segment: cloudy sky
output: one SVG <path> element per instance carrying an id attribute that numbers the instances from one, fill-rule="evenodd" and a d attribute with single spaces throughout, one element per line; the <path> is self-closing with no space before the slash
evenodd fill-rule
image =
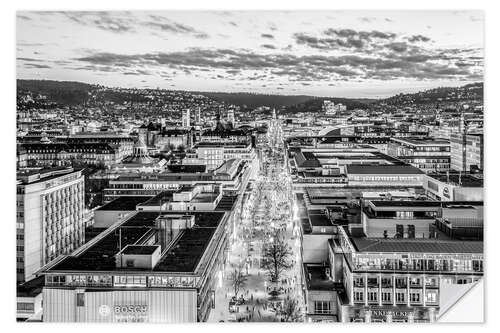
<path id="1" fill-rule="evenodd" d="M 345 97 L 379 97 L 440 86 L 459 85 L 483 80 L 483 13 L 476 11 L 282 11 L 197 12 L 175 11 L 119 12 L 17 12 L 17 77 L 24 79 L 46 79 L 79 81 L 110 86 L 162 88 L 179 90 L 220 91 L 234 92 L 239 91 Z"/>

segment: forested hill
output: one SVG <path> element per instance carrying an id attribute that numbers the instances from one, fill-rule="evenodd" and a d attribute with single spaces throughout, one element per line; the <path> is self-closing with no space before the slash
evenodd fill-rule
<path id="1" fill-rule="evenodd" d="M 276 108 L 283 106 L 289 106 L 305 102 L 313 98 L 312 96 L 300 95 L 274 95 L 251 93 L 235 93 L 213 92 L 197 92 L 218 101 L 241 106 L 245 105 L 249 108 L 255 108 L 261 106 L 266 106 Z"/>
<path id="2" fill-rule="evenodd" d="M 379 100 L 374 103 L 393 105 L 403 105 L 420 104 L 444 102 L 456 102 L 472 100 L 483 100 L 483 91 L 484 87 L 482 82 L 478 82 L 458 87 L 441 87 L 410 94 L 400 94 L 384 99 Z"/>

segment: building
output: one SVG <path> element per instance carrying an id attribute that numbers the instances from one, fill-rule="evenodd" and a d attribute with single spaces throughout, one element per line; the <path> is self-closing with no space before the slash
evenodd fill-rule
<path id="1" fill-rule="evenodd" d="M 483 242 L 476 240 L 463 241 L 442 236 L 437 239 L 419 238 L 421 239 L 368 237 L 346 226 L 338 229 L 338 239 L 329 243 L 331 247 L 330 256 L 332 262 L 341 261 L 341 280 L 345 291 L 344 297 L 338 298 L 338 317 L 341 322 L 434 322 L 444 310 L 440 307 L 450 303 L 450 298 L 457 299 L 464 291 L 464 285 L 470 285 L 481 279 L 483 274 Z"/>
<path id="2" fill-rule="evenodd" d="M 255 171 L 247 162 L 240 160 L 230 159 L 217 169 L 211 171 L 207 171 L 205 165 L 167 165 L 168 172 L 145 174 L 138 173 L 120 174 L 109 181 L 109 185 L 104 190 L 104 201 L 108 202 L 122 196 L 154 196 L 165 190 L 176 190 L 185 185 L 188 186 L 195 184 L 218 184 L 222 185 L 222 189 L 225 194 L 238 193 L 243 190 L 246 184 Z"/>
<path id="3" fill-rule="evenodd" d="M 388 144 L 388 154 L 401 160 L 425 172 L 437 172 L 448 171 L 450 168 L 450 144 L 449 140 L 424 138 L 391 138 L 391 140 Z"/>
<path id="4" fill-rule="evenodd" d="M 182 127 L 186 128 L 190 128 L 190 109 L 184 109 L 182 112 Z"/>
<path id="5" fill-rule="evenodd" d="M 458 172 L 447 172 L 445 173 L 437 173 L 427 174 L 423 186 L 426 195 L 434 200 L 447 201 L 484 201 L 484 182 L 481 174 L 471 174 Z"/>
<path id="6" fill-rule="evenodd" d="M 44 322 L 131 322 L 174 323 L 206 321 L 215 301 L 215 287 L 221 283 L 224 259 L 226 254 L 234 202 L 234 198 L 224 197 L 214 211 L 161 212 L 140 211 L 107 229 L 70 256 L 63 257 L 44 271 L 45 280 L 43 318 Z"/>
<path id="7" fill-rule="evenodd" d="M 22 147 L 26 152 L 27 165 L 31 167 L 56 166 L 68 166 L 74 163 L 79 163 L 88 165 L 105 166 L 109 166 L 120 162 L 126 156 L 130 150 L 124 147 L 106 143 L 69 143 L 23 143 Z"/>
<path id="8" fill-rule="evenodd" d="M 40 322 L 42 321 L 42 316 L 43 312 L 42 305 L 42 292 L 44 281 L 44 277 L 38 277 L 17 286 L 16 294 L 17 298 L 17 309 L 16 319 L 17 321 Z"/>
<path id="9" fill-rule="evenodd" d="M 206 184 L 202 185 L 194 184 L 196 185 L 184 185 L 175 190 L 163 191 L 154 196 L 121 196 L 106 204 L 96 209 L 94 215 L 94 228 L 105 228 L 137 211 L 154 211 L 158 212 L 185 211 L 214 211 L 222 198 L 221 185 Z"/>
<path id="10" fill-rule="evenodd" d="M 365 200 L 363 204 L 361 215 L 361 222 L 364 234 L 369 237 L 406 238 L 429 238 L 433 236 L 434 229 L 429 227 L 437 218 L 444 219 L 452 219 L 459 218 L 470 221 L 483 221 L 483 201 L 447 201 L 443 202 L 437 201 L 411 200 Z"/>
<path id="11" fill-rule="evenodd" d="M 37 169 L 20 171 L 17 175 L 16 223 L 17 255 L 17 283 L 32 279 L 40 268 L 56 258 L 60 255 L 67 254 L 79 247 L 83 243 L 85 223 L 84 214 L 84 177 L 79 170 L 61 168 L 57 169 Z"/>
<path id="12" fill-rule="evenodd" d="M 360 186 L 390 186 L 407 187 L 422 186 L 424 177 L 424 175 L 422 171 L 410 165 L 359 165 L 351 164 L 346 167 L 346 172 L 349 185 Z"/>
<path id="13" fill-rule="evenodd" d="M 256 153 L 254 147 L 249 143 L 238 143 L 208 142 L 204 141 L 196 144 L 191 150 L 186 153 L 186 157 L 183 161 L 184 164 L 202 164 L 207 166 L 207 170 L 214 170 L 218 168 L 230 159 L 240 159 L 250 163 L 254 163 L 256 159 Z"/>
<path id="14" fill-rule="evenodd" d="M 199 125 L 200 124 L 202 123 L 201 118 L 201 107 L 198 107 L 196 110 L 195 119 L 195 123 Z"/>
<path id="15" fill-rule="evenodd" d="M 453 133 L 450 138 L 451 150 L 451 169 L 463 172 L 473 172 L 479 170 L 483 170 L 484 165 L 484 141 L 483 134 L 470 134 L 465 135 L 457 133 Z"/>
<path id="16" fill-rule="evenodd" d="M 164 129 L 154 137 L 154 145 L 161 151 L 170 151 L 172 147 L 174 150 L 179 148 L 182 147 L 186 148 L 189 147 L 191 142 L 190 137 L 191 133 L 189 130 L 176 128 L 174 129 Z"/>
<path id="17" fill-rule="evenodd" d="M 325 100 L 324 99 L 322 108 L 324 113 L 327 115 L 334 115 L 340 112 L 346 111 L 347 109 L 347 107 L 341 103 L 337 104 L 337 106 L 334 102 L 327 100 Z"/>
<path id="18" fill-rule="evenodd" d="M 235 123 L 235 116 L 234 111 L 233 109 L 229 109 L 227 112 L 227 121 L 228 123 L 233 125 L 234 127 Z"/>

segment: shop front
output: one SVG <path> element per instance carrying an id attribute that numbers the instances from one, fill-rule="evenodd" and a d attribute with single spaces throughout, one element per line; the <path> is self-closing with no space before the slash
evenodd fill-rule
<path id="1" fill-rule="evenodd" d="M 436 314 L 438 313 L 438 308 L 422 307 L 407 307 L 385 306 L 343 306 L 341 313 L 342 317 L 340 321 L 345 322 L 401 322 L 405 323 L 420 322 L 434 322 L 436 318 Z"/>

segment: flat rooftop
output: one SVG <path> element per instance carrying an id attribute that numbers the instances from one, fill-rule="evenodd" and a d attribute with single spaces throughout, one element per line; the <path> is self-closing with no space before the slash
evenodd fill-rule
<path id="1" fill-rule="evenodd" d="M 149 199 L 141 203 L 140 202 L 140 206 L 160 206 L 160 204 L 163 204 L 172 201 L 173 195 L 173 191 L 164 191 Z"/>
<path id="2" fill-rule="evenodd" d="M 455 173 L 449 173 L 448 175 L 445 173 L 433 173 L 427 175 L 439 181 L 453 185 L 459 185 L 465 187 L 483 187 L 484 183 L 483 179 L 476 177 L 472 175 Z"/>
<path id="3" fill-rule="evenodd" d="M 139 255 L 150 255 L 154 253 L 158 248 L 158 246 L 149 246 L 139 245 L 141 246 L 133 245 L 127 245 L 122 251 L 121 253 L 126 255 L 130 255 L 134 254 Z"/>
<path id="4" fill-rule="evenodd" d="M 314 210 L 310 210 L 308 213 L 309 221 L 310 219 L 311 226 L 316 227 L 320 227 L 333 226 L 332 222 L 329 219 L 322 211 Z"/>
<path id="5" fill-rule="evenodd" d="M 128 220 L 81 253 L 75 256 L 68 256 L 48 271 L 145 271 L 140 268 L 116 268 L 115 255 L 120 251 L 119 244 L 119 238 L 121 234 L 121 244 L 123 250 L 126 246 L 140 245 L 139 241 L 149 234 L 155 231 L 155 221 L 160 212 L 138 212 Z M 226 212 L 221 211 L 215 212 L 207 211 L 205 212 L 190 212 L 185 215 L 195 215 L 195 224 L 192 228 L 181 231 L 180 235 L 176 240 L 162 256 L 152 271 L 173 272 L 194 272 L 217 228 Z M 166 216 L 171 215 L 178 216 L 178 213 L 169 213 L 161 213 Z"/>
<path id="6" fill-rule="evenodd" d="M 399 239 L 371 238 L 361 237 L 363 238 L 352 237 L 351 239 L 354 246 L 358 252 L 380 252 L 389 253 L 393 252 L 402 253 L 432 253 L 455 254 L 459 254 L 463 253 L 478 254 L 483 253 L 483 241 L 467 241 L 449 240 L 431 239 L 419 238 L 411 239 L 405 238 Z"/>
<path id="7" fill-rule="evenodd" d="M 362 165 L 352 164 L 346 166 L 347 174 L 382 174 L 386 175 L 405 174 L 403 175 L 410 174 L 423 174 L 424 172 L 419 169 L 414 167 L 410 165 Z"/>
<path id="8" fill-rule="evenodd" d="M 394 141 L 399 141 L 404 142 L 415 145 L 430 145 L 430 146 L 434 145 L 445 146 L 450 145 L 450 141 L 448 140 L 436 138 L 393 138 Z"/>
<path id="9" fill-rule="evenodd" d="M 386 200 L 378 201 L 372 200 L 371 203 L 376 207 L 432 207 L 455 208 L 470 208 L 473 206 L 483 206 L 483 201 L 448 201 L 444 202 L 438 201 L 416 200 Z"/>
<path id="10" fill-rule="evenodd" d="M 206 172 L 206 165 L 188 164 L 170 164 L 172 165 L 167 165 L 168 170 L 172 172 L 173 173 L 202 173 Z"/>
<path id="11" fill-rule="evenodd" d="M 303 264 L 306 281 L 307 289 L 310 290 L 333 291 L 341 287 L 342 283 L 336 283 L 328 278 L 326 275 L 327 266 L 319 265 L 314 265 L 305 263 Z"/>
<path id="12" fill-rule="evenodd" d="M 152 196 L 121 196 L 110 202 L 96 209 L 98 211 L 131 211 L 136 210 L 136 206 L 140 204 L 144 203 L 153 198 Z"/>

